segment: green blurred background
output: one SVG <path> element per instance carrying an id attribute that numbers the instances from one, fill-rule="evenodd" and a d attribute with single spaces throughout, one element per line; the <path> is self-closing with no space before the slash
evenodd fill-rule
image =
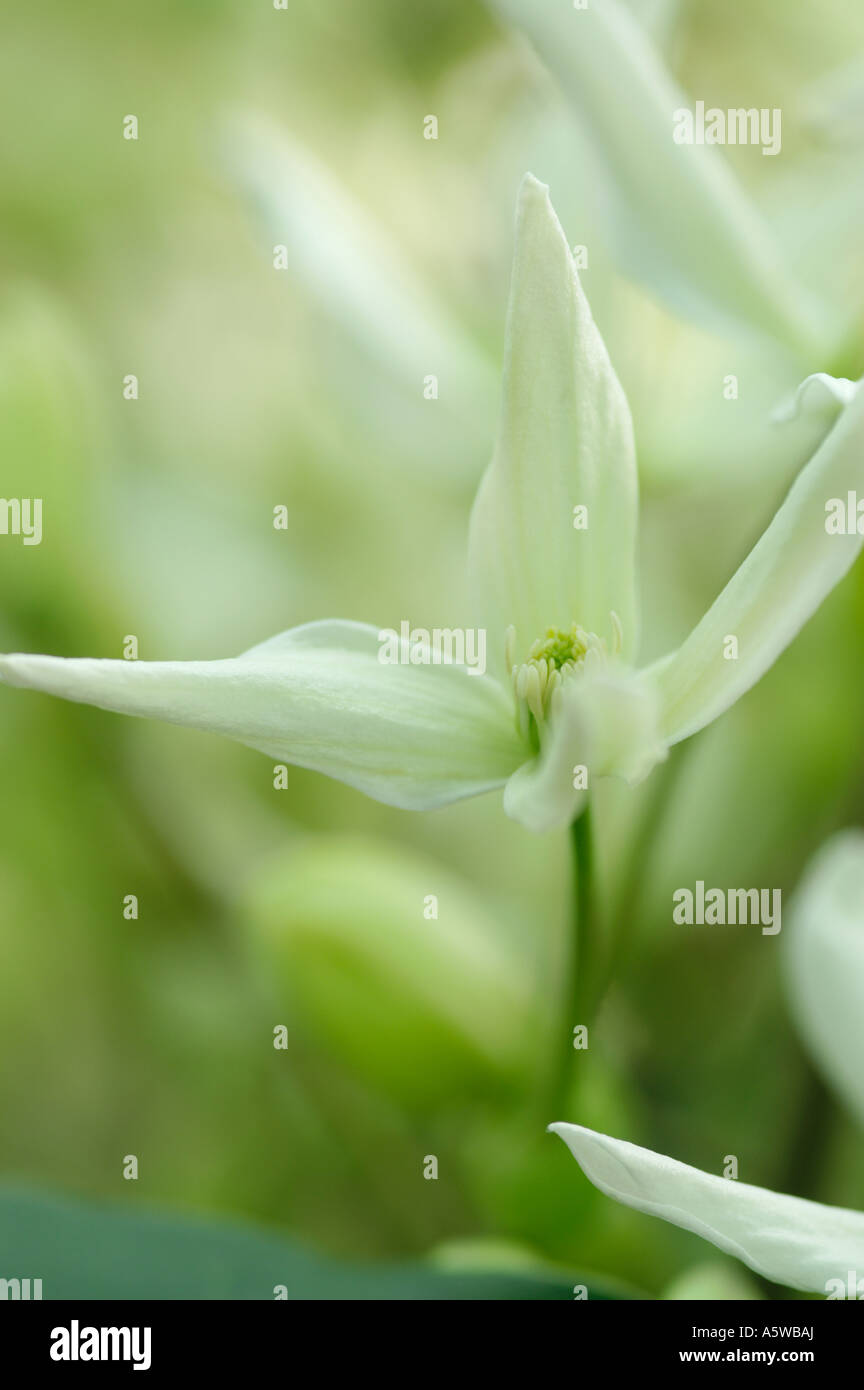
<path id="1" fill-rule="evenodd" d="M 815 292 L 842 300 L 853 324 L 835 361 L 803 362 L 781 346 L 688 325 L 620 272 L 599 223 L 598 152 L 527 45 L 476 1 L 293 0 L 286 13 L 248 0 L 153 0 L 147 5 L 20 6 L 0 57 L 7 137 L 0 159 L 0 493 L 45 498 L 41 546 L 0 537 L 0 649 L 117 657 L 132 633 L 144 659 L 232 656 L 281 629 L 322 616 L 452 626 L 468 615 L 462 565 L 470 503 L 494 436 L 516 186 L 526 168 L 548 183 L 570 240 L 591 249 L 583 282 L 634 410 L 643 500 L 644 654 L 653 657 L 682 637 L 747 551 L 805 456 L 769 424 L 770 412 L 809 370 L 862 373 L 864 273 L 860 260 L 860 145 L 828 138 L 805 120 L 802 94 L 864 47 L 864 12 L 855 2 L 637 5 L 681 84 L 710 103 L 783 107 L 783 159 L 731 148 L 724 156 Z M 90 1199 L 256 1222 L 328 1255 L 368 1261 L 422 1258 L 445 1247 L 450 1264 L 500 1269 L 535 1261 L 656 1296 L 707 1256 L 697 1239 L 616 1206 L 591 1188 L 545 1123 L 562 1118 L 594 1126 L 716 1172 L 734 1152 L 742 1179 L 853 1207 L 864 1206 L 860 1136 L 813 1079 L 787 1016 L 775 939 L 736 927 L 683 934 L 671 925 L 671 890 L 694 881 L 793 888 L 805 859 L 833 828 L 861 820 L 864 576 L 859 565 L 756 690 L 690 748 L 632 904 L 638 937 L 600 1017 L 570 1114 L 545 1114 L 541 1094 L 560 1012 L 558 974 L 568 914 L 566 837 L 535 838 L 504 818 L 497 795 L 422 816 L 394 811 L 313 774 L 293 769 L 281 791 L 265 758 L 228 742 L 13 691 L 0 690 L 0 1171 L 9 1182 Z M 634 827 L 650 793 L 604 784 L 595 810 L 608 896 L 625 880 Z M 375 290 L 398 272 L 401 321 L 375 314 Z M 442 382 L 437 402 L 422 395 L 425 360 Z M 739 400 L 723 400 L 725 374 L 739 375 Z M 121 138 L 128 113 L 141 122 L 137 143 Z M 439 920 L 423 918 L 424 895 L 439 896 Z M 289 269 L 272 268 L 276 243 L 288 245 Z M 139 1157 L 139 1180 L 123 1180 L 126 1154 Z M 138 921 L 123 918 L 126 894 L 140 899 Z M 127 373 L 139 378 L 139 399 L 122 398 Z M 438 1156 L 438 1181 L 423 1179 L 425 1156 Z M 427 114 L 438 116 L 439 139 L 422 138 Z"/>

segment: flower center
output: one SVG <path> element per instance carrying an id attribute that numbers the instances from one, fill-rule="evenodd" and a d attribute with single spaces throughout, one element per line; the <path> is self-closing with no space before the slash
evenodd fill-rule
<path id="1" fill-rule="evenodd" d="M 531 662 L 545 662 L 548 669 L 560 671 L 581 661 L 585 656 L 592 636 L 574 624 L 569 632 L 564 632 L 554 629 L 548 629 L 545 637 L 534 642 L 528 654 Z"/>
<path id="2" fill-rule="evenodd" d="M 574 623 L 568 631 L 551 628 L 530 647 L 527 661 L 520 664 L 515 661 L 515 629 L 509 628 L 507 635 L 507 663 L 511 671 L 517 707 L 517 721 L 522 732 L 538 744 L 542 727 L 560 700 L 560 692 L 563 686 L 589 669 L 608 660 L 608 651 L 604 640 Z M 612 614 L 615 653 L 620 651 L 620 625 L 616 615 Z"/>

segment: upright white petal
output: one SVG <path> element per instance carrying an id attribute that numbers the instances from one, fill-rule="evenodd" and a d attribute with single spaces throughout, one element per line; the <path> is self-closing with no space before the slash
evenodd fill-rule
<path id="1" fill-rule="evenodd" d="M 520 768 L 507 783 L 504 795 L 504 812 L 531 830 L 540 833 L 568 825 L 580 812 L 596 777 L 617 775 L 635 784 L 666 757 L 666 748 L 659 734 L 659 701 L 653 685 L 632 671 L 612 671 L 571 681 L 562 691 L 538 757 Z M 577 789 L 575 772 L 584 767 L 588 773 L 588 787 Z"/>
<path id="2" fill-rule="evenodd" d="M 827 1281 L 840 1279 L 845 1284 L 850 1270 L 864 1277 L 864 1213 L 819 1204 L 707 1173 L 655 1152 L 561 1121 L 548 1127 L 563 1139 L 592 1183 L 608 1196 L 639 1211 L 656 1216 L 704 1238 L 770 1280 L 797 1289 L 825 1293 L 831 1289 Z"/>
<path id="3" fill-rule="evenodd" d="M 798 281 L 783 271 L 781 250 L 718 149 L 706 144 L 675 143 L 676 113 L 695 108 L 666 71 L 644 27 L 619 0 L 594 0 L 579 10 L 565 0 L 492 0 L 492 7 L 527 33 L 596 144 L 617 199 L 610 206 L 609 226 L 619 258 L 634 277 L 646 282 L 677 309 L 724 328 L 737 323 L 750 324 L 800 348 L 825 335 L 825 311 L 806 302 Z"/>
<path id="4" fill-rule="evenodd" d="M 318 771 L 349 784 L 377 800 L 406 809 L 427 809 L 500 786 L 526 755 L 514 729 L 512 699 L 491 677 L 470 675 L 464 666 L 380 664 L 377 628 L 352 622 L 324 621 L 289 630 L 235 659 L 181 662 L 69 659 L 17 654 L 0 657 L 0 680 L 122 713 L 143 716 L 225 735 L 277 759 Z"/>
<path id="5" fill-rule="evenodd" d="M 852 565 L 864 542 L 862 534 L 829 534 L 826 528 L 826 506 L 832 498 L 845 502 L 850 491 L 864 499 L 864 391 L 858 389 L 808 464 L 802 470 L 768 528 L 699 624 L 675 653 L 657 663 L 653 670 L 661 689 L 665 709 L 662 726 L 670 744 L 683 739 L 715 719 L 761 678 Z M 737 638 L 737 659 L 726 659 L 726 642 L 729 637 Z"/>
<path id="6" fill-rule="evenodd" d="M 416 393 L 428 373 L 445 373 L 461 394 L 492 404 L 497 384 L 493 367 L 414 270 L 398 241 L 364 204 L 357 202 L 311 151 L 267 119 L 237 113 L 227 126 L 225 146 L 226 163 L 266 228 L 268 251 L 273 244 L 286 245 L 294 273 L 370 357 L 378 360 Z"/>
<path id="7" fill-rule="evenodd" d="M 635 644 L 634 557 L 637 515 L 637 485 L 632 428 L 628 406 L 580 286 L 572 256 L 544 185 L 527 175 L 519 193 L 514 264 L 506 334 L 502 419 L 496 449 L 476 499 L 471 521 L 470 565 L 492 644 L 501 652 L 508 625 L 517 628 L 516 661 L 525 661 L 531 644 L 551 627 L 569 630 L 574 622 L 614 644 L 613 610 L 623 626 L 625 651 L 632 652 Z M 587 507 L 587 529 L 574 528 L 574 507 Z"/>
<path id="8" fill-rule="evenodd" d="M 633 15 L 651 36 L 655 44 L 660 47 L 670 43 L 680 19 L 681 0 L 627 0 L 627 5 Z"/>
<path id="9" fill-rule="evenodd" d="M 818 1064 L 852 1110 L 864 1122 L 864 890 L 864 831 L 849 830 L 832 838 L 815 856 L 793 898 L 788 927 L 784 934 L 791 1006 L 800 1030 Z"/>

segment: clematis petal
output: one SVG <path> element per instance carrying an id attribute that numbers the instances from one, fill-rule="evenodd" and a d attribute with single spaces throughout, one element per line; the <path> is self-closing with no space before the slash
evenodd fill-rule
<path id="1" fill-rule="evenodd" d="M 104 708 L 223 734 L 277 759 L 322 772 L 356 788 L 379 801 L 407 809 L 427 809 L 501 786 L 526 753 L 515 731 L 511 697 L 489 676 L 472 674 L 459 665 L 381 664 L 377 628 L 352 622 L 323 621 L 289 630 L 234 659 L 181 662 L 67 659 L 16 654 L 0 657 L 0 680 Z"/>
<path id="2" fill-rule="evenodd" d="M 864 1075 L 860 1064 L 864 1051 L 864 832 L 851 829 L 832 838 L 816 855 L 793 899 L 790 923 L 786 937 L 786 958 L 790 1000 L 800 1030 L 818 1064 L 853 1111 L 864 1123 Z"/>
<path id="3" fill-rule="evenodd" d="M 780 248 L 718 150 L 709 144 L 675 143 L 676 114 L 693 106 L 670 76 L 642 24 L 619 0 L 595 0 L 580 10 L 557 0 L 491 0 L 491 8 L 525 31 L 566 95 L 599 151 L 614 194 L 609 229 L 621 261 L 631 275 L 659 293 L 677 311 L 725 330 L 743 323 L 804 351 L 827 336 L 826 309 L 806 301 L 797 281 L 782 269 Z"/>
<path id="4" fill-rule="evenodd" d="M 824 373 L 814 373 L 807 377 L 799 386 L 790 401 L 781 405 L 774 413 L 773 418 L 776 423 L 786 423 L 801 417 L 814 417 L 822 422 L 826 430 L 833 424 L 843 408 L 851 402 L 857 390 L 858 382 L 845 378 L 836 378 Z"/>
<path id="5" fill-rule="evenodd" d="M 659 734 L 659 702 L 655 688 L 638 674 L 621 671 L 574 680 L 563 688 L 539 755 L 516 771 L 505 787 L 504 812 L 532 831 L 543 832 L 567 825 L 582 811 L 588 790 L 575 787 L 577 768 L 588 769 L 588 785 L 597 776 L 619 776 L 631 782 L 638 782 L 666 757 L 666 747 Z"/>
<path id="6" fill-rule="evenodd" d="M 398 240 L 364 203 L 357 202 L 310 150 L 264 117 L 238 112 L 228 119 L 224 141 L 225 163 L 266 231 L 268 248 L 275 242 L 287 246 L 291 263 L 306 288 L 345 331 L 353 336 L 366 357 L 379 362 L 414 393 L 429 372 L 446 371 L 449 387 L 441 397 L 456 397 L 465 417 L 470 403 L 475 425 L 485 406 L 493 408 L 499 384 L 492 366 L 458 322 L 451 317 L 413 269 Z"/>
<path id="7" fill-rule="evenodd" d="M 652 38 L 658 48 L 666 46 L 671 42 L 680 19 L 680 0 L 627 0 L 628 9 Z"/>
<path id="8" fill-rule="evenodd" d="M 826 503 L 857 491 L 864 499 L 864 392 L 859 388 L 796 481 L 767 529 L 707 613 L 678 650 L 649 668 L 660 684 L 664 705 L 663 730 L 670 743 L 683 739 L 715 719 L 760 679 L 853 564 L 864 542 L 862 535 L 829 534 L 826 529 Z M 725 659 L 724 648 L 729 636 L 737 638 L 737 659 Z"/>
<path id="9" fill-rule="evenodd" d="M 531 644 L 552 626 L 568 632 L 574 621 L 615 645 L 614 610 L 622 624 L 625 652 L 635 646 L 634 558 L 637 514 L 637 481 L 630 411 L 583 293 L 567 241 L 550 203 L 547 188 L 528 175 L 522 183 L 518 204 L 515 254 L 506 336 L 502 419 L 494 457 L 482 481 L 472 514 L 469 559 L 493 648 L 502 654 L 507 627 L 516 627 L 516 661 L 526 660 Z M 587 528 L 575 527 L 574 507 L 587 509 Z"/>
<path id="10" fill-rule="evenodd" d="M 558 1122 L 548 1128 L 563 1139 L 591 1182 L 608 1196 L 639 1211 L 656 1216 L 704 1238 L 770 1280 L 797 1289 L 824 1293 L 832 1291 L 830 1281 L 841 1280 L 845 1288 L 849 1271 L 864 1271 L 864 1213 L 823 1205 L 707 1173 L 657 1153 L 572 1124 Z"/>

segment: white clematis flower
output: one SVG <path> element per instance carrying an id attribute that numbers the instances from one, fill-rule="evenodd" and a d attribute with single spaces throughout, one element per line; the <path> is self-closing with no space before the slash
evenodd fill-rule
<path id="1" fill-rule="evenodd" d="M 472 518 L 469 559 L 490 656 L 489 672 L 434 660 L 433 652 L 400 643 L 400 664 L 381 664 L 378 628 L 350 622 L 318 621 L 286 632 L 233 659 L 202 662 L 138 662 L 66 659 L 19 654 L 0 657 L 0 680 L 101 707 L 224 734 L 278 759 L 323 772 L 391 805 L 424 810 L 505 785 L 505 811 L 537 832 L 563 825 L 577 817 L 586 794 L 573 769 L 639 780 L 664 758 L 668 747 L 716 718 L 759 679 L 854 561 L 864 537 L 825 535 L 824 499 L 864 488 L 864 392 L 825 422 L 825 437 L 762 538 L 705 617 L 676 654 L 637 671 L 636 581 L 637 480 L 630 411 L 581 288 L 569 248 L 544 186 L 528 175 L 521 188 L 506 342 L 502 421 L 494 457 L 480 487 Z M 739 638 L 739 660 L 724 660 L 724 639 L 732 632 Z M 585 509 L 586 528 L 573 526 L 576 507 Z"/>
<path id="2" fill-rule="evenodd" d="M 624 1204 L 698 1234 L 776 1283 L 835 1297 L 848 1297 L 850 1272 L 864 1281 L 864 1213 L 820 1204 L 710 1174 L 648 1150 L 572 1124 L 556 1123 L 549 1128 L 563 1139 L 589 1179 L 603 1192 Z M 787 961 L 791 1002 L 801 1032 L 821 1070 L 860 1119 L 864 1120 L 864 1079 L 859 1062 L 864 1050 L 864 832 L 852 831 L 834 837 L 817 855 L 795 895 L 787 937 Z"/>
<path id="3" fill-rule="evenodd" d="M 555 0 L 487 0 L 492 11 L 524 31 L 561 88 L 600 155 L 602 172 L 610 190 L 608 235 L 626 272 L 658 294 L 677 312 L 725 331 L 743 324 L 780 341 L 785 347 L 809 358 L 816 344 L 836 342 L 840 329 L 833 311 L 814 299 L 784 264 L 783 246 L 764 220 L 716 145 L 678 144 L 673 137 L 675 113 L 693 107 L 666 67 L 651 38 L 644 3 L 628 6 L 617 0 L 593 0 L 583 9 Z"/>

